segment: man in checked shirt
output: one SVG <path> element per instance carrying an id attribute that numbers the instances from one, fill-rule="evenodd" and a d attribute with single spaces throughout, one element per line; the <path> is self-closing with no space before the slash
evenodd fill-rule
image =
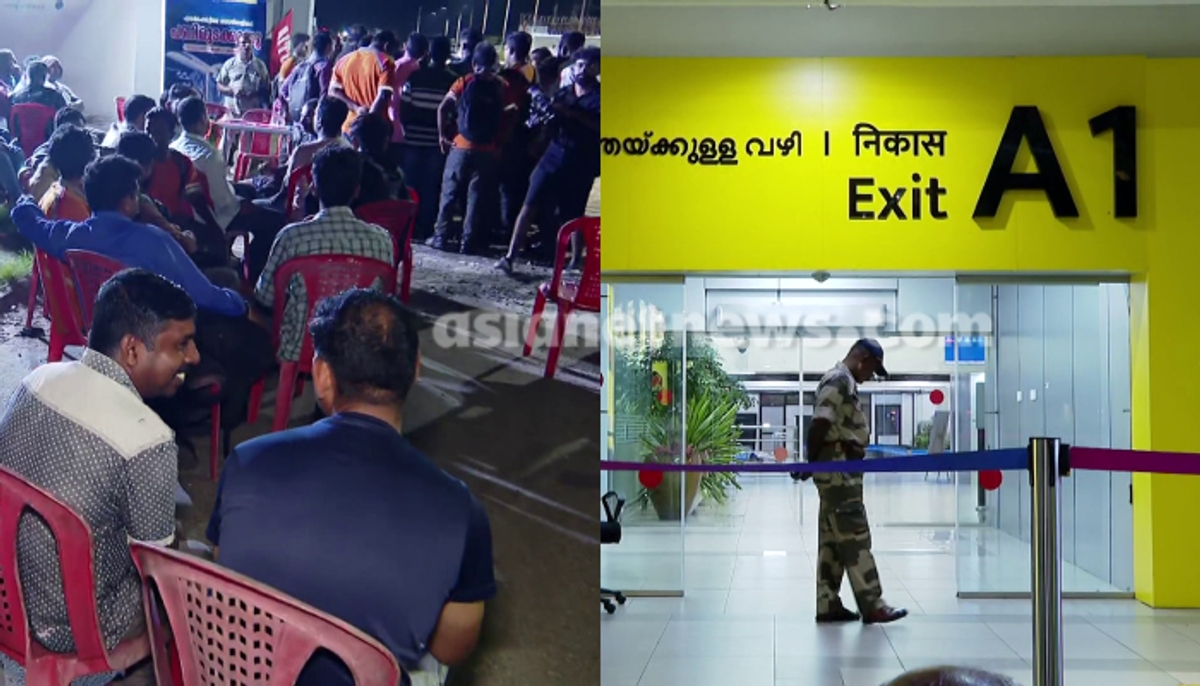
<path id="1" fill-rule="evenodd" d="M 822 473 L 813 476 L 820 497 L 817 578 L 817 623 L 830 623 L 862 620 L 866 624 L 888 623 L 906 617 L 907 611 L 884 604 L 878 571 L 871 549 L 871 536 L 863 498 L 862 473 Z M 877 376 L 888 376 L 883 364 L 883 349 L 877 340 L 864 338 L 857 341 L 844 359 L 824 375 L 818 385 L 812 422 L 806 440 L 806 461 L 811 462 L 842 461 L 864 459 L 869 438 L 868 424 L 858 396 L 858 385 Z M 839 599 L 843 576 L 848 576 L 861 614 L 845 607 Z M 794 480 L 805 479 L 813 475 L 797 472 L 792 474 Z"/>
<path id="2" fill-rule="evenodd" d="M 357 219 L 350 206 L 359 193 L 364 159 L 356 150 L 340 146 L 330 146 L 320 151 L 313 161 L 313 184 L 320 201 L 320 211 L 310 219 L 286 226 L 277 236 L 255 289 L 255 299 L 260 308 L 268 312 L 273 308 L 275 296 L 274 282 L 276 271 L 287 261 L 294 258 L 316 255 L 352 255 L 395 264 L 393 238 L 387 230 Z M 307 297 L 302 279 L 297 275 L 290 280 L 281 329 L 279 359 L 286 362 L 299 360 L 305 322 Z"/>

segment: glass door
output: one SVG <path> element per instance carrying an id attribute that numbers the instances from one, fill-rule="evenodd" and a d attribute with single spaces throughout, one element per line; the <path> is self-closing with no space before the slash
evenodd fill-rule
<path id="1" fill-rule="evenodd" d="M 682 283 L 621 282 L 606 284 L 602 343 L 605 372 L 604 420 L 607 424 L 607 451 L 609 459 L 617 461 L 679 463 L 683 458 L 683 364 L 686 339 L 680 328 L 683 297 Z M 601 586 L 630 595 L 679 596 L 684 592 L 684 564 L 683 515 L 687 498 L 694 495 L 689 476 L 679 473 L 625 471 L 602 474 L 602 492 L 615 491 L 626 503 L 622 517 L 622 542 L 601 547 Z"/>
<path id="2" fill-rule="evenodd" d="M 960 311 L 989 310 L 993 325 L 990 332 L 962 329 L 954 334 L 960 360 L 954 373 L 958 444 L 990 449 L 1025 448 L 1031 437 L 1054 436 L 1069 444 L 1099 447 L 1129 447 L 1129 334 L 1127 285 L 1123 283 L 1017 282 L 985 283 L 966 280 L 956 290 Z M 960 474 L 957 493 L 960 522 L 957 562 L 960 595 L 997 595 L 1028 594 L 1030 586 L 1030 485 L 1025 471 L 1004 472 L 999 486 L 985 491 L 977 474 Z M 1126 595 L 1132 588 L 1132 515 L 1128 500 L 1128 475 L 1078 472 L 1064 479 L 1060 493 L 1064 593 L 1088 595 Z M 981 365 L 974 351 L 981 346 L 984 353 Z"/>

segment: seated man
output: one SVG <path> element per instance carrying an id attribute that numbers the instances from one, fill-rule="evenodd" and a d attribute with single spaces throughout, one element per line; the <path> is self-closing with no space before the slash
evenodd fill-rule
<path id="1" fill-rule="evenodd" d="M 374 636 L 391 650 L 414 686 L 442 683 L 446 667 L 463 661 L 476 649 L 486 601 L 496 595 L 490 527 L 485 511 L 464 484 L 447 474 L 402 437 L 401 416 L 419 368 L 419 319 L 394 298 L 370 289 L 354 289 L 322 301 L 310 325 L 315 347 L 313 378 L 319 405 L 331 416 L 312 425 L 254 439 L 239 446 L 225 464 L 208 533 L 219 563 L 323 610 Z M 307 665 L 297 684 L 327 686 L 354 683 L 337 661 L 319 654 Z"/>
<path id="2" fill-rule="evenodd" d="M 381 115 L 369 114 L 356 119 L 350 130 L 350 140 L 363 156 L 363 171 L 361 187 L 355 206 L 365 205 L 388 200 L 410 200 L 404 174 L 388 152 L 392 135 L 392 124 Z"/>
<path id="3" fill-rule="evenodd" d="M 200 180 L 199 172 L 186 155 L 170 146 L 179 127 L 179 118 L 167 108 L 156 107 L 146 114 L 146 132 L 156 145 L 156 154 L 145 190 L 150 197 L 166 208 L 170 221 L 182 225 L 199 224 L 200 233 L 206 236 L 206 242 L 221 241 L 220 246 L 222 252 L 226 251 L 221 228 L 212 212 L 208 193 L 204 193 L 204 182 Z"/>
<path id="4" fill-rule="evenodd" d="M 349 148 L 350 144 L 342 134 L 342 126 L 350 111 L 346 104 L 334 97 L 325 96 L 317 104 L 316 119 L 318 138 L 293 150 L 280 184 L 280 190 L 272 197 L 256 201 L 256 205 L 277 210 L 283 212 L 289 200 L 293 201 L 294 211 L 287 221 L 293 221 L 307 215 L 313 208 L 306 201 L 311 190 L 303 184 L 296 189 L 296 197 L 288 199 L 288 181 L 296 169 L 300 169 L 311 166 L 313 159 L 318 153 L 332 145 Z"/>
<path id="5" fill-rule="evenodd" d="M 155 143 L 148 134 L 135 131 L 130 131 L 123 134 L 117 146 L 117 154 L 138 163 L 142 171 L 140 182 L 139 212 L 131 218 L 138 223 L 151 225 L 161 229 L 174 237 L 191 257 L 198 249 L 195 236 L 170 220 L 167 208 L 149 196 L 146 190 L 150 183 L 154 172 L 158 149 Z"/>
<path id="6" fill-rule="evenodd" d="M 95 157 L 95 150 L 91 136 L 85 130 L 73 125 L 66 125 L 56 130 L 50 141 L 49 159 L 60 175 L 59 180 L 42 196 L 39 204 L 44 214 L 49 217 L 74 221 L 84 221 L 92 215 L 84 190 L 83 179 L 87 167 Z"/>
<path id="7" fill-rule="evenodd" d="M 64 74 L 64 70 L 60 61 L 56 56 L 49 55 L 43 57 L 41 61 L 48 67 L 48 78 L 47 85 L 56 90 L 64 97 L 68 107 L 82 111 L 84 110 L 83 102 L 74 92 L 61 81 Z"/>
<path id="8" fill-rule="evenodd" d="M 255 290 L 255 301 L 268 313 L 274 306 L 274 280 L 276 272 L 288 260 L 309 255 L 332 254 L 349 254 L 394 263 L 394 242 L 390 232 L 380 227 L 357 220 L 350 207 L 358 193 L 363 167 L 362 158 L 356 151 L 341 147 L 331 147 L 319 152 L 314 163 L 314 186 L 320 199 L 320 211 L 311 219 L 287 226 L 277 237 Z M 289 293 L 281 326 L 281 338 L 278 358 L 284 361 L 295 361 L 299 359 L 303 337 L 307 297 L 302 279 L 296 276 L 288 284 Z"/>
<path id="9" fill-rule="evenodd" d="M 145 398 L 171 395 L 182 385 L 186 371 L 200 359 L 193 341 L 195 306 L 186 293 L 163 278 L 141 270 L 125 270 L 105 284 L 98 295 L 88 345 L 80 361 L 46 364 L 26 375 L 0 419 L 0 464 L 62 500 L 87 522 L 92 531 L 96 598 L 101 632 L 108 649 L 145 631 L 140 579 L 129 552 L 128 539 L 170 545 L 175 535 L 175 489 L 178 475 L 176 446 L 171 431 L 144 402 Z M 28 513 L 22 517 L 17 551 L 23 590 L 34 640 L 53 652 L 72 652 L 75 647 L 64 597 L 57 548 L 49 527 Z M 148 661 L 119 683 L 153 684 L 153 668 Z M 7 684 L 19 683 L 23 670 L 6 658 L 1 658 Z"/>
<path id="10" fill-rule="evenodd" d="M 60 92 L 49 84 L 49 69 L 46 64 L 36 61 L 29 66 L 26 73 L 26 80 L 12 95 L 11 100 L 13 105 L 31 103 L 45 106 L 57 111 L 67 106 L 67 101 Z"/>
<path id="11" fill-rule="evenodd" d="M 44 143 L 37 147 L 23 165 L 21 173 L 31 172 L 28 192 L 36 198 L 40 198 L 53 184 L 58 178 L 58 172 L 48 158 L 50 143 L 49 139 Z M 55 130 L 68 125 L 73 125 L 86 130 L 86 120 L 81 112 L 68 108 L 64 108 L 57 113 L 54 122 Z"/>
<path id="12" fill-rule="evenodd" d="M 226 234 L 246 232 L 252 237 L 245 259 L 248 279 L 252 282 L 257 280 L 275 237 L 286 221 L 281 213 L 258 207 L 238 196 L 228 178 L 223 154 L 205 138 L 209 125 L 206 105 L 200 98 L 190 97 L 178 104 L 176 111 L 185 133 L 170 145 L 189 158 L 206 181 L 216 223 Z"/>
<path id="13" fill-rule="evenodd" d="M 94 216 L 83 222 L 48 221 L 33 203 L 24 199 L 10 213 L 19 232 L 53 257 L 63 260 L 67 249 L 82 249 L 102 254 L 126 266 L 145 269 L 179 284 L 192 298 L 199 310 L 197 344 L 204 357 L 204 367 L 196 372 L 199 378 L 221 377 L 224 400 L 223 417 L 227 426 L 234 426 L 244 418 L 250 387 L 275 364 L 268 331 L 249 319 L 247 303 L 237 291 L 217 286 L 194 264 L 178 241 L 165 231 L 132 220 L 141 210 L 139 181 L 144 170 L 135 162 L 118 154 L 100 159 L 89 166 L 84 177 L 84 190 Z M 210 394 L 190 394 L 158 409 L 170 426 L 180 432 L 190 427 L 193 409 L 204 416 L 211 402 Z"/>
<path id="14" fill-rule="evenodd" d="M 124 121 L 113 124 L 101 143 L 101 147 L 110 150 L 115 150 L 122 134 L 129 131 L 141 131 L 145 129 L 147 115 L 155 106 L 155 101 L 146 95 L 134 95 L 126 101 L 124 109 Z"/>

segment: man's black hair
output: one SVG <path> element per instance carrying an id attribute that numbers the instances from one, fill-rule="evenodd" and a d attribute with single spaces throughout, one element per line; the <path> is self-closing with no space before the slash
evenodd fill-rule
<path id="1" fill-rule="evenodd" d="M 321 32 L 312 38 L 312 54 L 323 56 L 333 47 L 334 43 L 333 37 L 327 32 Z"/>
<path id="2" fill-rule="evenodd" d="M 436 36 L 431 39 L 429 52 L 431 60 L 434 65 L 443 66 L 449 61 L 452 51 L 450 39 L 446 36 Z"/>
<path id="3" fill-rule="evenodd" d="M 198 97 L 192 96 L 185 99 L 176 106 L 177 114 L 182 125 L 187 130 L 189 130 L 198 123 L 207 119 L 207 107 L 204 101 Z"/>
<path id="4" fill-rule="evenodd" d="M 331 96 L 324 96 L 319 103 L 316 118 L 320 124 L 319 132 L 328 137 L 335 137 L 339 135 L 349 114 L 349 106 L 344 100 Z"/>
<path id="5" fill-rule="evenodd" d="M 294 52 L 303 46 L 311 40 L 311 38 L 308 34 L 302 33 L 297 33 L 292 36 L 291 41 L 291 50 Z"/>
<path id="6" fill-rule="evenodd" d="M 548 79 L 551 77 L 555 78 L 556 84 L 561 74 L 561 68 L 558 60 L 548 59 L 537 62 L 536 70 L 539 81 L 544 78 Z"/>
<path id="7" fill-rule="evenodd" d="M 394 33 L 388 29 L 375 34 L 372 40 L 372 45 L 378 49 L 386 52 L 391 50 L 397 43 L 397 39 Z"/>
<path id="8" fill-rule="evenodd" d="M 87 167 L 95 157 L 95 148 L 91 135 L 84 129 L 71 123 L 56 129 L 50 140 L 49 157 L 54 167 L 61 175 L 64 180 L 77 180 L 82 178 Z"/>
<path id="9" fill-rule="evenodd" d="M 130 122 L 145 114 L 155 107 L 157 103 L 149 97 L 144 95 L 134 95 L 126 101 L 124 109 L 124 117 L 126 122 Z"/>
<path id="10" fill-rule="evenodd" d="M 371 289 L 353 289 L 321 301 L 317 306 L 310 327 L 316 354 L 331 366 L 336 382 L 338 395 L 343 399 L 379 405 L 402 405 L 415 381 L 419 359 L 419 340 L 420 320 L 414 313 L 395 298 Z"/>
<path id="11" fill-rule="evenodd" d="M 601 48 L 594 46 L 588 46 L 577 51 L 572 57 L 572 61 L 577 62 L 581 60 L 585 61 L 589 65 L 596 65 L 600 64 L 601 58 Z"/>
<path id="12" fill-rule="evenodd" d="M 538 64 L 542 62 L 551 60 L 554 56 L 552 51 L 548 48 L 543 46 L 535 49 L 531 51 L 531 61 Z"/>
<path id="13" fill-rule="evenodd" d="M 359 40 L 368 34 L 368 31 L 366 26 L 362 24 L 357 24 L 348 27 L 347 31 L 348 37 L 352 40 Z"/>
<path id="14" fill-rule="evenodd" d="M 364 151 L 370 154 L 386 153 L 392 136 L 393 130 L 391 122 L 384 116 L 374 113 L 370 113 L 355 120 L 351 126 L 350 135 L 352 139 L 358 139 Z"/>
<path id="15" fill-rule="evenodd" d="M 12 49 L 0 49 L 0 64 L 16 65 L 20 63 Z"/>
<path id="16" fill-rule="evenodd" d="M 420 59 L 429 53 L 430 45 L 429 38 L 418 32 L 413 32 L 408 37 L 406 44 L 406 51 L 415 59 Z"/>
<path id="17" fill-rule="evenodd" d="M 82 112 L 73 108 L 62 108 L 55 114 L 54 124 L 55 130 L 64 126 L 71 125 L 86 129 L 86 119 Z"/>
<path id="18" fill-rule="evenodd" d="M 86 169 L 83 181 L 86 198 L 92 212 L 117 211 L 121 202 L 130 197 L 138 195 L 142 169 L 138 163 L 124 156 L 117 154 L 103 157 L 91 163 Z"/>
<path id="19" fill-rule="evenodd" d="M 478 45 L 484 41 L 484 37 L 480 30 L 472 27 L 468 27 L 461 30 L 459 37 L 460 49 L 464 49 L 473 52 Z"/>
<path id="20" fill-rule="evenodd" d="M 147 130 L 152 121 L 156 121 L 160 119 L 173 130 L 179 126 L 179 118 L 170 109 L 163 107 L 155 107 L 146 114 Z"/>
<path id="21" fill-rule="evenodd" d="M 27 70 L 27 79 L 31 85 L 43 85 L 48 78 L 49 70 L 47 65 L 39 61 L 30 64 Z"/>
<path id="22" fill-rule="evenodd" d="M 144 166 L 152 164 L 158 156 L 158 149 L 157 145 L 149 134 L 139 131 L 125 131 L 119 137 L 116 150 L 117 154 L 128 158 Z"/>
<path id="23" fill-rule="evenodd" d="M 488 69 L 493 69 L 496 65 L 498 61 L 498 57 L 497 52 L 494 46 L 486 42 L 482 42 L 475 47 L 472 56 L 472 65 L 477 68 Z"/>
<path id="24" fill-rule="evenodd" d="M 586 38 L 584 34 L 578 31 L 572 31 L 563 34 L 560 40 L 559 47 L 560 56 L 565 57 L 571 57 L 573 54 L 584 46 L 586 42 Z"/>
<path id="25" fill-rule="evenodd" d="M 350 205 L 361 184 L 363 157 L 355 150 L 340 146 L 328 146 L 317 153 L 313 161 L 313 182 L 322 207 L 346 207 Z"/>
<path id="26" fill-rule="evenodd" d="M 524 31 L 515 31 L 507 35 L 505 42 L 506 47 L 522 62 L 528 61 L 532 47 L 532 36 L 528 33 Z"/>
<path id="27" fill-rule="evenodd" d="M 180 287 L 158 275 L 143 269 L 126 269 L 116 274 L 100 287 L 96 300 L 87 347 L 115 358 L 122 339 L 131 334 L 152 351 L 157 337 L 171 321 L 186 321 L 195 318 L 196 308 L 190 296 Z"/>

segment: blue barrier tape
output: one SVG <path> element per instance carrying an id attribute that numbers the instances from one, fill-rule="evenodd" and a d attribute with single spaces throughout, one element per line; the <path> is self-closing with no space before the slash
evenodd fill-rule
<path id="1" fill-rule="evenodd" d="M 870 459 L 834 462 L 803 463 L 799 462 L 756 464 L 679 464 L 646 462 L 600 461 L 601 471 L 695 472 L 778 473 L 802 472 L 811 473 L 929 472 L 979 471 L 1000 470 L 1023 470 L 1028 468 L 1028 450 L 1024 448 L 1009 449 Z"/>

